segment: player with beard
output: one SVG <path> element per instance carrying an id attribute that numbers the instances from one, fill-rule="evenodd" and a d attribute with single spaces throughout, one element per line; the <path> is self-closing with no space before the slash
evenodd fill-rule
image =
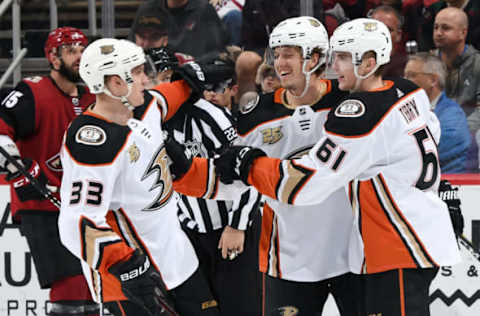
<path id="1" fill-rule="evenodd" d="M 51 70 L 49 76 L 24 78 L 1 102 L 0 111 L 0 146 L 32 172 L 43 183 L 48 184 L 56 196 L 62 175 L 62 167 L 60 163 L 59 154 L 63 135 L 69 123 L 88 106 L 94 102 L 95 98 L 86 87 L 78 84 L 80 56 L 88 43 L 87 37 L 78 29 L 70 27 L 60 27 L 50 33 L 45 45 L 45 54 L 51 66 Z M 98 305 L 93 302 L 79 262 L 60 242 L 57 225 L 59 210 L 47 200 L 43 199 L 4 156 L 0 156 L 0 168 L 7 172 L 7 179 L 15 190 L 11 190 L 11 208 L 14 221 L 21 224 L 21 232 L 27 239 L 34 262 L 41 288 L 50 288 L 51 311 L 49 315 L 61 316 L 99 315 Z"/>

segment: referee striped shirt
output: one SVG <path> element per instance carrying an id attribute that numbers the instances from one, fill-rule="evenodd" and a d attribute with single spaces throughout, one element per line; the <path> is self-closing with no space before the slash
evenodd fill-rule
<path id="1" fill-rule="evenodd" d="M 196 157 L 213 157 L 218 150 L 231 144 L 237 137 L 237 133 L 233 125 L 231 116 L 227 110 L 202 99 L 192 104 L 184 104 L 172 119 L 168 121 L 166 127 L 178 142 L 183 143 Z M 238 200 L 232 201 L 217 201 L 197 198 L 181 195 L 181 199 L 178 205 L 178 216 L 181 223 L 191 229 L 203 233 L 221 229 L 228 225 L 236 229 L 245 230 L 249 224 L 251 211 L 257 209 L 260 199 L 260 195 L 256 190 L 252 189 L 240 195 Z"/>

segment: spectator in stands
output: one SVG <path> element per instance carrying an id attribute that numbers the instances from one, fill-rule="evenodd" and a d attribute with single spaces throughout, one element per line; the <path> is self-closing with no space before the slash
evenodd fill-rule
<path id="1" fill-rule="evenodd" d="M 421 48 L 425 50 L 433 48 L 434 43 L 432 40 L 433 26 L 436 15 L 442 10 L 448 7 L 454 7 L 462 10 L 466 13 L 468 20 L 468 30 L 466 43 L 474 45 L 478 49 L 480 49 L 480 1 L 470 0 L 444 0 L 422 1 L 409 0 L 407 6 L 415 6 L 417 15 L 420 15 L 421 19 L 417 25 L 412 25 L 420 30 L 419 37 L 419 41 L 422 43 Z M 417 2 L 413 4 L 412 2 Z"/>
<path id="2" fill-rule="evenodd" d="M 435 19 L 433 38 L 437 49 L 435 52 L 447 66 L 447 75 L 445 88 L 447 96 L 457 102 L 466 113 L 470 129 L 474 134 L 480 127 L 480 111 L 478 107 L 480 104 L 480 53 L 472 46 L 465 43 L 467 33 L 468 23 L 467 15 L 461 9 L 450 7 L 442 10 L 438 13 Z"/>
<path id="3" fill-rule="evenodd" d="M 253 51 L 243 51 L 236 60 L 235 65 L 235 70 L 237 78 L 238 86 L 238 91 L 235 98 L 235 102 L 238 103 L 243 94 L 250 91 L 257 91 L 256 80 L 256 76 L 258 68 L 262 62 L 262 58 L 257 52 Z"/>
<path id="4" fill-rule="evenodd" d="M 289 17 L 300 16 L 300 1 L 284 0 L 273 1 L 271 0 L 245 0 L 245 4 L 242 13 L 243 20 L 242 27 L 242 45 L 245 50 L 253 50 L 263 57 L 264 50 L 268 45 L 269 34 L 279 22 Z M 313 6 L 313 16 L 323 22 L 324 20 L 323 1 L 314 1 Z M 255 77 L 256 71 L 253 76 Z M 239 75 L 239 81 L 241 80 Z"/>
<path id="5" fill-rule="evenodd" d="M 131 30 L 132 33 L 131 40 L 144 49 L 164 47 L 168 45 L 168 41 L 169 19 L 168 14 L 162 7 L 156 6 L 143 6 L 139 8 Z"/>
<path id="6" fill-rule="evenodd" d="M 223 25 L 214 8 L 209 4 L 207 0 L 149 0 L 140 6 L 137 12 L 137 17 L 146 12 L 162 9 L 167 12 L 168 18 L 168 44 L 176 51 L 191 55 L 196 58 L 215 51 L 218 52 L 222 51 L 227 43 L 228 37 Z"/>
<path id="7" fill-rule="evenodd" d="M 218 15 L 224 24 L 229 36 L 229 40 L 228 44 L 231 45 L 241 46 L 241 39 L 242 17 L 242 11 L 245 0 L 210 0 L 210 4 L 212 4 L 216 10 Z"/>
<path id="8" fill-rule="evenodd" d="M 422 52 L 410 56 L 405 68 L 405 77 L 418 85 L 426 91 L 432 107 L 440 122 L 441 130 L 441 135 L 438 149 L 441 171 L 443 173 L 462 173 L 466 172 L 467 155 L 471 141 L 471 136 L 469 131 L 465 114 L 458 103 L 447 97 L 444 90 L 446 77 L 446 68 L 441 59 L 426 52 Z"/>
<path id="9" fill-rule="evenodd" d="M 96 100 L 85 86 L 80 85 L 79 66 L 80 58 L 88 42 L 87 37 L 78 29 L 70 27 L 61 27 L 50 32 L 43 50 L 51 68 L 49 76 L 25 78 L 1 100 L 0 113 L 0 146 L 12 157 L 21 164 L 44 185 L 48 185 L 57 199 L 63 172 L 59 157 L 59 153 L 64 133 L 70 122 Z M 50 289 L 50 316 L 90 316 L 99 315 L 99 307 L 93 300 L 86 281 L 83 276 L 80 261 L 61 244 L 57 223 L 59 216 L 59 208 L 45 199 L 4 155 L 0 155 L 0 169 L 7 174 L 7 179 L 11 185 L 11 209 L 14 222 L 19 223 L 21 232 L 26 238 L 31 252 L 41 289 Z"/>
<path id="10" fill-rule="evenodd" d="M 387 5 L 381 5 L 370 12 L 369 16 L 384 23 L 390 31 L 393 47 L 390 59 L 390 63 L 386 65 L 383 71 L 383 76 L 402 76 L 407 60 L 406 51 L 405 53 L 404 43 L 402 39 L 403 17 L 394 7 Z"/>
<path id="11" fill-rule="evenodd" d="M 280 80 L 276 74 L 274 67 L 266 63 L 263 63 L 258 69 L 257 73 L 256 82 L 261 88 L 261 92 L 264 94 L 272 92 L 281 87 Z"/>

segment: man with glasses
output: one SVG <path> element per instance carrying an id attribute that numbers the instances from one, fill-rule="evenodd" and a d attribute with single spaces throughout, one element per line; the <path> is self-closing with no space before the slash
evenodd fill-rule
<path id="1" fill-rule="evenodd" d="M 438 148 L 439 154 L 441 173 L 462 173 L 466 172 L 468 150 L 471 142 L 471 137 L 469 132 L 465 114 L 458 103 L 447 97 L 445 92 L 446 68 L 442 61 L 437 57 L 426 52 L 422 52 L 410 56 L 405 68 L 405 78 L 409 79 L 425 90 L 431 103 L 432 109 L 439 119 L 441 128 L 441 136 Z"/>

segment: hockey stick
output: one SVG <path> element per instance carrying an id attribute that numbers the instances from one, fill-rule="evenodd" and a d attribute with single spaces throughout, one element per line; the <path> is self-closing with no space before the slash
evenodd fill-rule
<path id="1" fill-rule="evenodd" d="M 44 198 L 49 200 L 52 204 L 59 208 L 61 206 L 60 202 L 52 193 L 49 189 L 42 184 L 27 171 L 24 167 L 3 148 L 0 145 L 0 152 L 7 160 L 9 162 L 18 169 L 18 171 L 28 179 L 36 190 L 43 195 Z"/>
<path id="2" fill-rule="evenodd" d="M 480 253 L 478 249 L 475 249 L 475 246 L 465 237 L 463 235 L 459 235 L 457 238 L 458 242 L 476 259 L 479 261 L 480 261 Z"/>
<path id="3" fill-rule="evenodd" d="M 54 205 L 59 208 L 61 207 L 61 203 L 46 186 L 41 183 L 35 178 L 14 158 L 3 148 L 0 145 L 0 152 L 4 157 L 18 169 L 18 171 L 28 179 L 36 190 L 40 193 Z M 173 304 L 167 301 L 162 298 L 157 296 L 158 299 L 162 308 L 173 316 L 178 316 L 177 312 L 172 307 Z M 154 316 L 162 316 L 165 314 L 162 312 L 158 315 L 151 315 Z M 168 295 L 165 291 L 164 295 Z"/>

